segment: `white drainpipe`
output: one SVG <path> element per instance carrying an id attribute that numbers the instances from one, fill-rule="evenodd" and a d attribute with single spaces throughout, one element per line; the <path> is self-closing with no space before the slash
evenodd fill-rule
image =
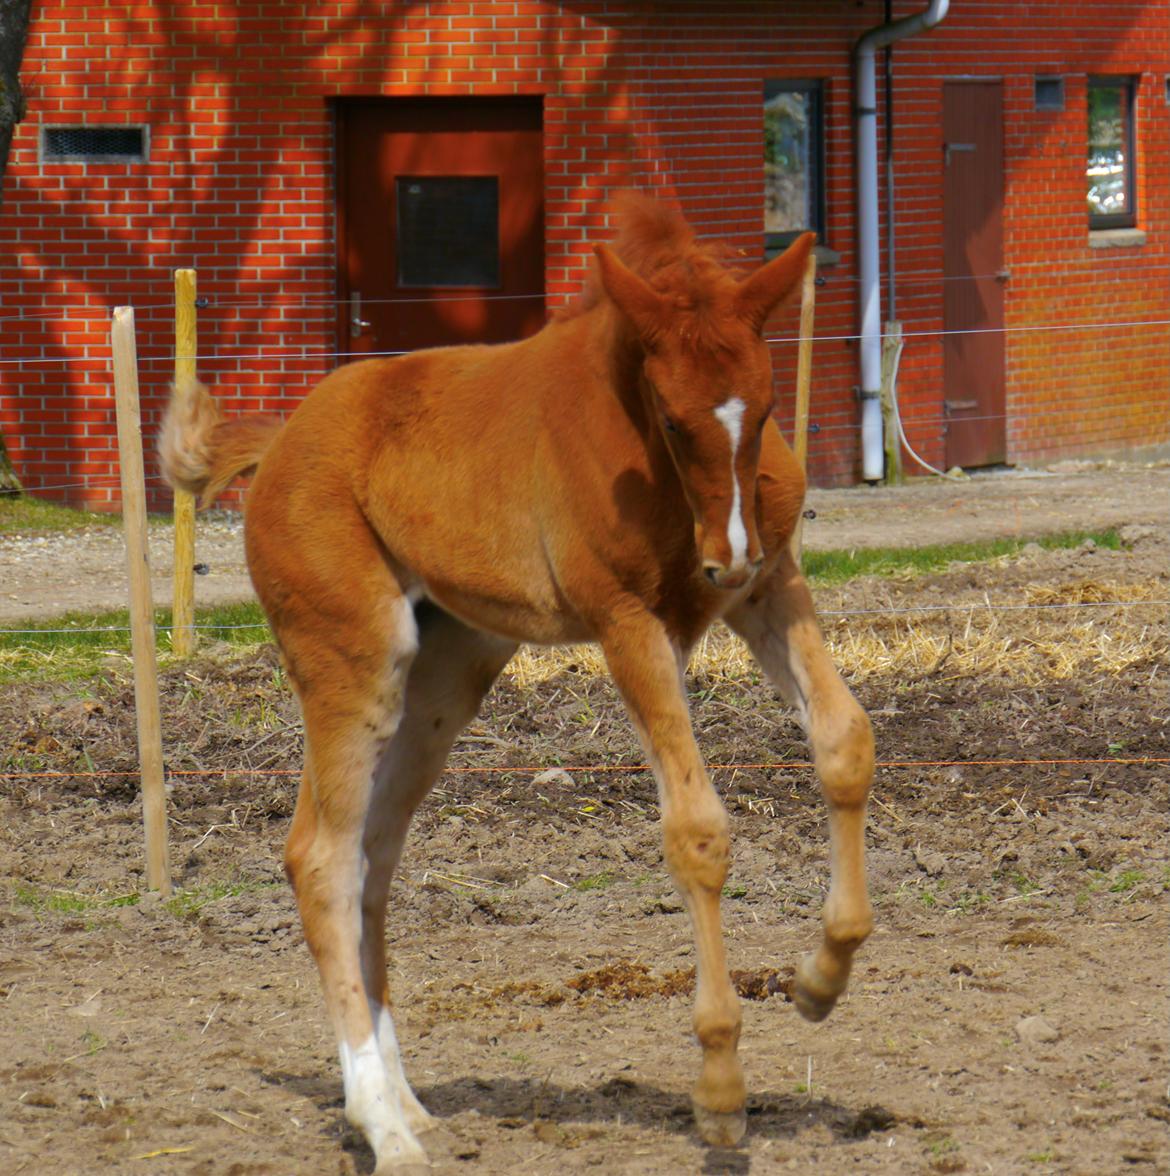
<path id="1" fill-rule="evenodd" d="M 860 360 L 862 411 L 861 433 L 864 481 L 879 481 L 883 474 L 883 434 L 880 401 L 881 377 L 881 307 L 875 59 L 877 50 L 937 26 L 947 14 L 950 0 L 930 0 L 928 8 L 915 15 L 873 28 L 859 39 L 854 48 L 855 70 L 856 162 L 858 198 L 858 265 L 860 292 Z"/>

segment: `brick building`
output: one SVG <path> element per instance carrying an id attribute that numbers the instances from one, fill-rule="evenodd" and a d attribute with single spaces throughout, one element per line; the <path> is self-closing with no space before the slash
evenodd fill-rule
<path id="1" fill-rule="evenodd" d="M 37 0 L 24 68 L 29 112 L 14 141 L 0 218 L 0 424 L 27 489 L 95 506 L 117 502 L 115 432 L 108 352 L 109 311 L 122 303 L 136 307 L 145 422 L 153 428 L 165 400 L 173 346 L 173 269 L 199 271 L 199 371 L 235 409 L 288 410 L 343 355 L 529 331 L 578 290 L 593 242 L 608 235 L 605 198 L 629 185 L 678 201 L 702 234 L 723 238 L 754 262 L 802 226 L 821 233 L 809 472 L 823 485 L 861 477 L 855 44 L 870 28 L 923 11 L 927 1 L 829 0 L 678 0 L 671 4 L 614 0 L 454 0 L 450 2 L 174 0 L 113 6 L 80 0 Z M 1165 0 L 1007 5 L 995 0 L 954 0 L 938 27 L 895 44 L 889 67 L 877 52 L 878 226 L 882 306 L 906 331 L 898 385 L 909 443 L 933 465 L 1031 461 L 1163 449 L 1170 440 L 1170 15 Z M 772 326 L 782 425 L 791 425 L 796 322 L 793 311 Z"/>

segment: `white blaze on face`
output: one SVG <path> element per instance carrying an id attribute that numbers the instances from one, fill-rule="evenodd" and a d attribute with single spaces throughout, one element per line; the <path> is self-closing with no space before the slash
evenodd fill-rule
<path id="1" fill-rule="evenodd" d="M 741 495 L 736 469 L 745 405 L 741 399 L 732 397 L 714 410 L 714 414 L 728 433 L 731 453 L 732 504 L 728 524 L 727 535 L 731 553 L 731 568 L 739 568 L 746 562 L 748 543 L 747 532 L 743 521 Z"/>

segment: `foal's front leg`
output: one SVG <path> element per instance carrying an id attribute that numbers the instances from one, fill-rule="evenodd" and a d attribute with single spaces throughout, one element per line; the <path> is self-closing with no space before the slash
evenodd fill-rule
<path id="1" fill-rule="evenodd" d="M 866 888 L 864 857 L 865 813 L 874 764 L 874 744 L 869 720 L 837 672 L 825 649 L 808 587 L 787 551 L 778 565 L 725 619 L 747 642 L 770 679 L 797 712 L 808 737 L 829 813 L 831 881 L 823 913 L 823 942 L 817 952 L 801 961 L 796 977 L 794 1000 L 801 1014 L 816 1022 L 827 1016 L 846 986 L 854 953 L 872 930 L 872 912 Z"/>
<path id="2" fill-rule="evenodd" d="M 702 1068 L 692 1096 L 696 1123 L 703 1138 L 714 1146 L 737 1144 L 746 1127 L 744 1078 L 737 1053 L 741 1024 L 740 1002 L 730 982 L 723 942 L 719 903 L 728 868 L 730 844 L 727 815 L 709 780 L 694 739 L 684 695 L 679 654 L 657 622 L 649 618 L 607 634 L 602 643 L 612 673 L 651 762 L 661 797 L 665 861 L 690 914 L 697 952 L 697 983 L 693 1025 L 703 1051 Z"/>

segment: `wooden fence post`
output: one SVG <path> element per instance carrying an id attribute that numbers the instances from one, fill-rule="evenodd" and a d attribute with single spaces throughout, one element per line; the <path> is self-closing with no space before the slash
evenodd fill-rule
<path id="1" fill-rule="evenodd" d="M 815 283 L 817 266 L 815 253 L 810 253 L 802 284 L 794 428 L 793 449 L 802 472 L 806 472 L 807 460 L 812 357 L 814 336 Z M 802 514 L 798 519 L 789 544 L 798 568 L 801 563 L 803 520 Z"/>
<path id="2" fill-rule="evenodd" d="M 895 399 L 896 390 L 895 381 L 897 359 L 902 343 L 902 323 L 894 321 L 886 323 L 882 341 L 881 364 L 881 405 L 883 420 L 885 467 L 884 481 L 888 484 L 900 486 L 903 482 L 902 450 Z"/>
<path id="3" fill-rule="evenodd" d="M 195 500 L 190 492 L 175 489 L 173 503 L 174 535 L 173 561 L 172 648 L 177 655 L 187 657 L 194 652 L 196 641 L 194 626 Z M 174 376 L 176 384 L 195 378 L 197 346 L 196 271 L 192 269 L 177 269 L 174 274 L 176 315 Z"/>
<path id="4" fill-rule="evenodd" d="M 146 846 L 148 888 L 159 890 L 164 897 L 172 893 L 167 844 L 167 825 L 153 609 L 152 605 L 134 314 L 130 306 L 115 309 L 111 333 L 123 512 L 130 591 L 130 612 L 139 754 Z"/>

